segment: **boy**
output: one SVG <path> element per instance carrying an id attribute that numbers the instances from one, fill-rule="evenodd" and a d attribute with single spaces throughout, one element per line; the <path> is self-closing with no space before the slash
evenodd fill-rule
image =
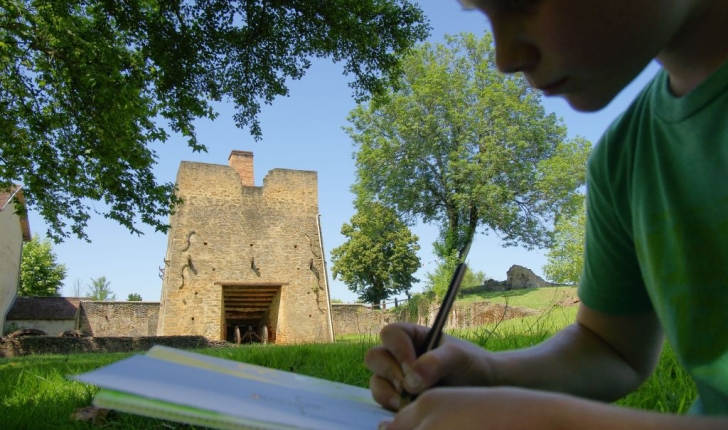
<path id="1" fill-rule="evenodd" d="M 495 38 L 497 65 L 505 73 L 523 72 L 530 83 L 548 96 L 561 94 L 576 110 L 595 111 L 606 104 L 655 57 L 664 68 L 606 133 L 590 157 L 587 181 L 587 229 L 584 270 L 579 290 L 581 301 L 576 322 L 541 344 L 525 350 L 493 353 L 448 336 L 439 347 L 417 359 L 414 346 L 422 343 L 428 329 L 406 323 L 386 326 L 381 333 L 383 345 L 370 350 L 364 360 L 373 374 L 370 385 L 375 400 L 396 411 L 402 389 L 420 396 L 382 427 L 390 429 L 644 429 L 728 429 L 728 60 L 728 0 L 473 0 L 471 5 L 489 16 Z M 636 389 L 652 372 L 660 354 L 665 334 L 681 362 L 697 383 L 699 397 L 688 415 L 680 416 L 627 409 L 607 404 Z"/>

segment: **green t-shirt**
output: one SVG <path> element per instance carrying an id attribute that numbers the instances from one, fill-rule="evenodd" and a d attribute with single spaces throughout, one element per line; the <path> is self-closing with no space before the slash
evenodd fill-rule
<path id="1" fill-rule="evenodd" d="M 586 306 L 605 313 L 628 314 L 654 309 L 680 361 L 695 380 L 701 401 L 694 405 L 693 412 L 704 414 L 728 414 L 728 62 L 705 82 L 685 96 L 677 98 L 670 94 L 666 72 L 661 71 L 620 118 L 610 128 L 590 156 L 587 184 L 587 217 L 585 263 L 579 294 Z"/>

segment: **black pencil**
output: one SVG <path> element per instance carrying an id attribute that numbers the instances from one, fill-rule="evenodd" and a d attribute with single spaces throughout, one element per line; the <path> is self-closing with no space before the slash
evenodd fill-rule
<path id="1" fill-rule="evenodd" d="M 455 301 L 464 275 L 467 267 L 465 263 L 459 263 L 451 280 L 448 289 L 432 326 L 428 332 L 424 342 L 420 347 L 417 352 L 418 357 L 437 347 L 440 342 L 442 336 L 442 332 L 446 323 L 451 309 Z M 400 398 L 400 409 L 412 401 L 416 396 L 409 393 L 404 389 Z"/>

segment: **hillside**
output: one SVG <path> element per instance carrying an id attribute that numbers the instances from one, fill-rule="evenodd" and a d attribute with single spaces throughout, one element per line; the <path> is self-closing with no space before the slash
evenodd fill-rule
<path id="1" fill-rule="evenodd" d="M 521 289 L 503 291 L 481 292 L 469 292 L 467 288 L 461 292 L 458 302 L 465 303 L 484 301 L 488 301 L 516 307 L 523 307 L 540 311 L 543 311 L 551 308 L 555 305 L 562 306 L 570 306 L 578 303 L 577 290 L 577 286 L 556 286 L 554 287 L 548 287 Z"/>

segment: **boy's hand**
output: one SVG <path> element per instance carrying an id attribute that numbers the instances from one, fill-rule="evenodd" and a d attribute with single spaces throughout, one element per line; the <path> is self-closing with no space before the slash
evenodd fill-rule
<path id="1" fill-rule="evenodd" d="M 375 400 L 386 408 L 393 410 L 399 410 L 401 393 L 404 389 L 411 394 L 419 394 L 433 385 L 450 386 L 492 385 L 493 377 L 487 358 L 489 354 L 480 347 L 465 341 L 444 335 L 440 346 L 418 358 L 416 356 L 416 348 L 423 344 L 429 328 L 408 323 L 394 323 L 383 328 L 381 332 L 382 345 L 370 349 L 365 356 L 365 364 L 374 373 L 369 384 Z"/>

